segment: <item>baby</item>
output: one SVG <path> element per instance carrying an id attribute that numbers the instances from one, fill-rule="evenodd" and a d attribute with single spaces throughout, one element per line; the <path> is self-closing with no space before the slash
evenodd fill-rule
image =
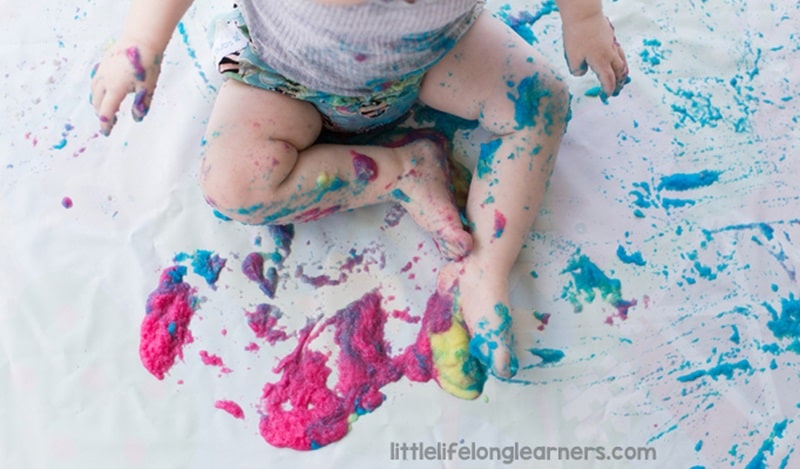
<path id="1" fill-rule="evenodd" d="M 213 31 L 215 59 L 225 78 L 208 123 L 201 173 L 201 186 L 208 203 L 227 218 L 250 224 L 287 224 L 313 220 L 335 212 L 386 202 L 399 202 L 420 227 L 430 233 L 448 263 L 438 273 L 437 292 L 452 300 L 454 317 L 463 322 L 470 335 L 469 352 L 495 376 L 505 380 L 517 372 L 509 310 L 509 274 L 537 215 L 569 117 L 569 93 L 563 79 L 540 53 L 485 8 L 482 0 L 242 0 L 232 13 L 216 21 Z M 93 71 L 92 100 L 104 135 L 110 133 L 123 98 L 133 92 L 133 118 L 138 121 L 146 116 L 155 90 L 163 54 L 172 33 L 193 0 L 133 0 L 122 36 Z M 445 160 L 448 144 L 419 132 L 388 146 L 322 143 L 321 132 L 350 134 L 378 130 L 401 119 L 416 101 L 459 118 L 476 121 L 493 136 L 481 148 L 467 198 L 464 224 L 453 199 Z M 582 75 L 590 68 L 598 75 L 604 94 L 616 96 L 627 81 L 627 61 L 598 0 L 558 0 L 566 58 L 571 74 Z"/>

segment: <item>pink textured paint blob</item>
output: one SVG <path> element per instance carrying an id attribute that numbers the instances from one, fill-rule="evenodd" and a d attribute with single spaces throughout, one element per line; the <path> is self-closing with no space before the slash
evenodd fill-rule
<path id="1" fill-rule="evenodd" d="M 215 402 L 215 408 L 223 410 L 231 415 L 235 418 L 240 419 L 244 419 L 244 413 L 241 407 L 236 403 L 232 401 L 226 400 L 219 400 Z"/>
<path id="2" fill-rule="evenodd" d="M 370 182 L 375 180 L 378 175 L 378 168 L 376 162 L 370 157 L 352 150 L 351 151 L 353 168 L 358 181 L 365 182 Z"/>
<path id="3" fill-rule="evenodd" d="M 286 356 L 274 370 L 282 375 L 278 382 L 265 384 L 262 398 L 263 416 L 259 427 L 264 440 L 275 446 L 306 450 L 316 449 L 339 440 L 346 435 L 349 427 L 348 419 L 351 414 L 361 415 L 374 411 L 386 397 L 379 391 L 384 385 L 398 380 L 404 375 L 419 381 L 430 380 L 430 347 L 420 353 L 415 351 L 415 346 L 408 347 L 402 355 L 393 358 L 389 354 L 389 347 L 383 337 L 387 314 L 381 309 L 381 295 L 373 290 L 338 312 L 322 324 L 316 334 L 328 327 L 335 327 L 334 340 L 341 350 L 336 361 L 338 380 L 332 389 L 326 384 L 332 369 L 327 364 L 331 354 L 309 349 L 316 335 L 311 336 L 311 326 L 301 332 L 298 345 L 293 352 Z"/>
<path id="4" fill-rule="evenodd" d="M 71 198 L 69 197 L 64 197 L 61 202 L 61 204 L 64 208 L 68 209 L 73 207 L 73 202 Z"/>
<path id="5" fill-rule="evenodd" d="M 146 307 L 146 314 L 141 324 L 139 353 L 143 364 L 150 373 L 161 380 L 173 365 L 176 358 L 183 358 L 182 347 L 193 340 L 189 327 L 190 322 L 196 306 L 195 289 L 182 280 L 186 273 L 186 268 L 182 266 L 173 266 L 164 270 L 160 277 L 158 288 L 149 295 Z"/>

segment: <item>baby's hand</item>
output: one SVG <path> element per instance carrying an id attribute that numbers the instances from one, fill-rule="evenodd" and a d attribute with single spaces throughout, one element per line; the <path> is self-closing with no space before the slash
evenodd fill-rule
<path id="1" fill-rule="evenodd" d="M 91 93 L 90 100 L 99 118 L 101 131 L 104 135 L 108 135 L 116 122 L 116 115 L 123 100 L 129 93 L 135 93 L 132 108 L 132 115 L 135 121 L 141 121 L 148 112 L 152 99 L 160 70 L 161 60 L 161 55 L 153 52 L 148 48 L 129 42 L 122 42 L 115 45 L 107 51 L 102 60 L 92 71 Z"/>
<path id="2" fill-rule="evenodd" d="M 563 24 L 563 33 L 565 54 L 570 72 L 576 76 L 583 76 L 589 67 L 595 72 L 601 82 L 603 94 L 616 96 L 628 81 L 628 67 L 625 55 L 614 34 L 614 28 L 610 21 L 600 13 Z"/>

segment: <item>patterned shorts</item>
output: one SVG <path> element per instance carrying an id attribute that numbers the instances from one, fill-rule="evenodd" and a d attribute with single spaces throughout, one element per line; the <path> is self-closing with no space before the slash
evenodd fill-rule
<path id="1" fill-rule="evenodd" d="M 313 104 L 322 116 L 324 128 L 335 132 L 360 133 L 381 128 L 399 120 L 406 115 L 416 102 L 425 70 L 387 81 L 378 81 L 372 84 L 373 94 L 361 97 L 339 96 L 308 88 L 281 75 L 261 60 L 251 48 L 249 32 L 242 15 L 237 8 L 230 12 L 217 17 L 211 25 L 209 36 L 218 70 L 226 77 L 256 87 L 280 93 Z"/>

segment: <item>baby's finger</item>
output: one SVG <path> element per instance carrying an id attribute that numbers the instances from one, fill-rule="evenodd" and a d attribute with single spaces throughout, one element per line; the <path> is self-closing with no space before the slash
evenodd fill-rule
<path id="1" fill-rule="evenodd" d="M 583 76 L 588 70 L 588 65 L 585 59 L 577 55 L 570 54 L 566 50 L 564 56 L 568 66 L 570 73 L 575 76 Z"/>
<path id="2" fill-rule="evenodd" d="M 597 65 L 593 65 L 592 68 L 600 81 L 602 90 L 605 95 L 610 96 L 615 92 L 617 80 L 615 72 L 610 64 L 606 63 L 601 66 Z"/>
<path id="3" fill-rule="evenodd" d="M 612 61 L 611 65 L 615 75 L 615 84 L 614 95 L 618 94 L 629 79 L 628 77 L 629 71 L 627 63 L 624 58 L 624 54 L 618 54 Z"/>
<path id="4" fill-rule="evenodd" d="M 142 121 L 149 111 L 150 105 L 152 101 L 153 93 L 146 88 L 140 88 L 135 92 L 132 108 L 132 113 L 133 119 L 137 122 Z"/>
<path id="5" fill-rule="evenodd" d="M 110 89 L 105 91 L 103 98 L 97 109 L 97 114 L 100 121 L 101 130 L 104 135 L 108 135 L 116 122 L 116 115 L 122 101 L 127 94 L 126 90 L 114 89 Z"/>

